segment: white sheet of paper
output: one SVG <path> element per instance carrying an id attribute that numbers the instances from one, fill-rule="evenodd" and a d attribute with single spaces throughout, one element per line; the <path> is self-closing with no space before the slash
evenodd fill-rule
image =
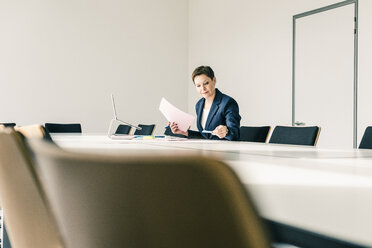
<path id="1" fill-rule="evenodd" d="M 178 124 L 178 128 L 182 131 L 187 131 L 191 125 L 194 119 L 194 116 L 184 112 L 180 110 L 174 106 L 170 103 L 163 97 L 161 100 L 160 104 L 159 109 L 165 117 L 169 122 L 174 122 Z"/>

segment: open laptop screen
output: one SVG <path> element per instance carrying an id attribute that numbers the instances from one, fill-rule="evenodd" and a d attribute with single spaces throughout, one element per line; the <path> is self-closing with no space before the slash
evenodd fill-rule
<path id="1" fill-rule="evenodd" d="M 113 94 L 111 94 L 112 106 L 114 115 L 114 119 L 117 120 L 117 116 L 115 104 L 114 98 Z"/>

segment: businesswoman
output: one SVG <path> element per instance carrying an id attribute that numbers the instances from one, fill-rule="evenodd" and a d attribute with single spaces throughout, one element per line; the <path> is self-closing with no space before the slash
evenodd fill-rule
<path id="1" fill-rule="evenodd" d="M 218 139 L 235 140 L 239 140 L 240 132 L 240 122 L 241 118 L 239 114 L 239 108 L 237 102 L 229 96 L 224 94 L 215 87 L 216 79 L 214 72 L 210 66 L 198 66 L 192 74 L 192 79 L 194 83 L 196 90 L 202 97 L 196 104 L 197 121 L 197 125 L 199 132 L 190 130 L 185 132 L 178 129 L 177 123 L 169 123 L 169 127 L 174 134 L 180 134 L 192 138 Z"/>

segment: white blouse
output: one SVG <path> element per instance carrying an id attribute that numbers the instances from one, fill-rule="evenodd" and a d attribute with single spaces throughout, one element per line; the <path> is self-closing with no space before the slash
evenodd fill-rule
<path id="1" fill-rule="evenodd" d="M 201 116 L 201 125 L 204 130 L 205 128 L 206 122 L 210 111 L 210 107 L 209 109 L 203 109 L 203 112 Z"/>

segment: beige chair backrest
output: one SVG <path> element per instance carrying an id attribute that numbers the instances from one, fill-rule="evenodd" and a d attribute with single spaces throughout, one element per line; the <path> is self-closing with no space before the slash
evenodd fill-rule
<path id="1" fill-rule="evenodd" d="M 1 205 L 3 209 L 8 233 L 12 246 L 16 248 L 59 248 L 64 247 L 61 241 L 54 221 L 44 200 L 43 194 L 37 179 L 33 162 L 28 149 L 25 144 L 22 136 L 10 128 L 0 130 L 0 197 Z"/>
<path id="2" fill-rule="evenodd" d="M 16 126 L 13 128 L 17 131 L 23 134 L 25 137 L 29 138 L 33 137 L 34 138 L 40 138 L 40 139 L 44 138 L 45 134 L 45 133 L 41 125 L 35 124 L 36 125 L 24 126 L 20 127 Z"/>
<path id="3" fill-rule="evenodd" d="M 37 138 L 42 139 L 53 142 L 51 137 L 50 135 L 42 125 L 38 124 L 34 124 L 34 125 L 23 126 L 19 127 L 20 126 L 15 126 L 14 129 L 19 132 L 27 138 Z"/>
<path id="4" fill-rule="evenodd" d="M 38 164 L 42 182 L 61 231 L 68 247 L 89 248 L 116 247 L 167 247 L 171 248 L 210 247 L 258 248 L 270 246 L 253 205 L 246 191 L 232 170 L 225 163 L 199 156 L 172 156 L 168 157 L 152 156 L 107 156 L 95 154 L 83 154 L 64 151 L 44 142 L 33 140 L 30 144 Z"/>

